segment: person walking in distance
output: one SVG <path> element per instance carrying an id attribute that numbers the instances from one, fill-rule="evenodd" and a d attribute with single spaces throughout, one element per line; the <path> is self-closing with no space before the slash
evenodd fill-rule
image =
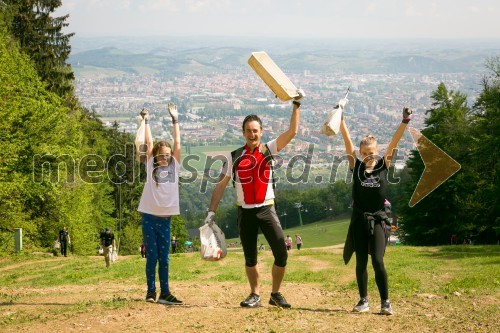
<path id="1" fill-rule="evenodd" d="M 180 215 L 179 200 L 179 180 L 181 149 L 177 105 L 168 103 L 168 111 L 172 119 L 173 131 L 173 147 L 167 141 L 159 141 L 153 145 L 153 138 L 150 130 L 148 113 L 144 109 L 141 115 L 145 120 L 146 164 L 147 179 L 143 190 L 138 209 L 142 214 L 142 231 L 147 253 L 146 262 L 146 274 L 147 286 L 146 301 L 169 305 L 179 305 L 183 303 L 171 293 L 169 283 L 169 255 L 171 243 L 171 215 Z M 156 301 L 156 269 L 157 263 L 160 283 L 160 296 Z"/>
<path id="2" fill-rule="evenodd" d="M 393 315 L 393 310 L 388 295 L 388 279 L 383 259 L 387 243 L 387 235 L 390 225 L 384 204 L 387 196 L 388 171 L 393 153 L 404 133 L 412 113 L 408 108 L 404 108 L 402 122 L 393 136 L 384 156 L 379 156 L 376 139 L 372 136 L 366 136 L 361 140 L 359 148 L 361 159 L 356 158 L 355 149 L 344 119 L 341 120 L 340 128 L 345 144 L 350 169 L 353 173 L 353 211 L 344 250 L 344 260 L 347 265 L 354 251 L 356 255 L 356 277 L 360 299 L 353 309 L 354 312 L 369 312 L 367 288 L 368 275 L 367 271 L 368 255 L 371 255 L 372 266 L 375 272 L 375 278 L 381 301 L 381 308 L 380 313 L 386 315 Z"/>
<path id="3" fill-rule="evenodd" d="M 103 231 L 100 235 L 100 245 L 103 249 L 103 254 L 105 259 L 106 267 L 109 268 L 111 263 L 112 259 L 113 252 L 116 252 L 116 245 L 115 238 L 113 232 L 111 232 L 110 228 L 107 227 L 104 232 Z"/>
<path id="4" fill-rule="evenodd" d="M 297 234 L 295 236 L 297 249 L 300 250 L 302 246 L 303 242 L 301 236 Z"/>
<path id="5" fill-rule="evenodd" d="M 298 98 L 293 101 L 292 113 L 288 130 L 266 144 L 260 142 L 263 133 L 262 120 L 256 115 L 249 115 L 244 118 L 242 125 L 242 132 L 246 145 L 232 152 L 223 168 L 221 177 L 212 194 L 209 210 L 205 223 L 213 223 L 215 213 L 224 191 L 231 178 L 235 184 L 237 195 L 237 222 L 245 259 L 245 269 L 250 287 L 250 295 L 240 303 L 240 307 L 257 307 L 261 305 L 259 282 L 259 271 L 257 265 L 257 259 L 258 229 L 262 231 L 272 251 L 274 258 L 274 264 L 272 268 L 272 289 L 269 304 L 283 308 L 290 308 L 291 306 L 282 295 L 280 291 L 288 256 L 285 243 L 285 237 L 274 206 L 274 183 L 272 165 L 274 156 L 292 140 L 298 131 L 300 115 L 300 99 L 304 96 L 301 91 Z"/>
<path id="6" fill-rule="evenodd" d="M 285 244 L 286 244 L 287 251 L 290 251 L 292 248 L 292 239 L 288 234 L 285 240 Z"/>
<path id="7" fill-rule="evenodd" d="M 65 257 L 67 257 L 67 248 L 71 243 L 71 239 L 68 230 L 66 226 L 64 226 L 62 230 L 60 230 L 59 234 L 59 238 L 61 254 Z"/>
<path id="8" fill-rule="evenodd" d="M 174 235 L 172 238 L 171 244 L 172 243 L 171 245 L 172 249 L 172 253 L 177 253 L 178 241 Z"/>

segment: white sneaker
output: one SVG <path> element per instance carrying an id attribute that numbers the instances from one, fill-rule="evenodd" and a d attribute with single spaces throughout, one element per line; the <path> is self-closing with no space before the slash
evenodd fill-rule
<path id="1" fill-rule="evenodd" d="M 383 300 L 381 305 L 381 309 L 380 314 L 387 315 L 393 315 L 393 310 L 389 300 Z"/>
<path id="2" fill-rule="evenodd" d="M 354 312 L 361 313 L 367 312 L 369 311 L 369 307 L 368 300 L 365 298 L 361 298 L 357 305 L 354 307 L 352 311 Z"/>

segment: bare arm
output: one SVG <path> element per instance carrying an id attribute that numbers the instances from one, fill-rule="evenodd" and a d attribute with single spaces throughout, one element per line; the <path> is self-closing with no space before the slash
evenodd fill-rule
<path id="1" fill-rule="evenodd" d="M 389 144 L 386 152 L 384 156 L 385 163 L 387 167 L 388 168 L 389 168 L 392 158 L 391 159 L 394 149 L 396 149 L 400 140 L 404 134 L 405 131 L 409 121 L 411 120 L 412 111 L 408 108 L 404 107 L 406 108 L 403 108 L 403 120 L 393 136 L 390 143 Z"/>
<path id="2" fill-rule="evenodd" d="M 298 132 L 300 116 L 300 104 L 294 101 L 292 113 L 290 121 L 289 129 L 278 137 L 276 141 L 277 143 L 277 151 L 281 151 L 295 136 Z"/>
<path id="3" fill-rule="evenodd" d="M 181 160 L 181 153 L 180 134 L 179 125 L 178 121 L 174 121 L 176 122 L 173 122 L 173 134 L 174 142 L 173 153 L 173 157 L 176 159 L 179 164 Z"/>
<path id="4" fill-rule="evenodd" d="M 146 155 L 148 159 L 151 157 L 153 148 L 153 138 L 151 132 L 148 118 L 146 118 L 145 123 L 145 142 L 147 146 L 147 148 Z"/>
<path id="5" fill-rule="evenodd" d="M 342 117 L 340 128 L 345 145 L 346 153 L 348 159 L 350 170 L 354 169 L 355 162 L 356 158 L 354 146 L 351 139 L 349 131 L 343 118 Z"/>
<path id="6" fill-rule="evenodd" d="M 212 195 L 210 203 L 209 210 L 215 212 L 217 209 L 220 201 L 223 195 L 225 189 L 227 185 L 231 178 L 231 176 L 229 175 L 223 174 L 220 179 L 213 192 Z"/>
<path id="7" fill-rule="evenodd" d="M 173 134 L 174 144 L 172 154 L 173 156 L 177 161 L 179 164 L 181 160 L 181 148 L 180 141 L 181 143 L 180 137 L 180 133 L 178 119 L 178 112 L 177 107 L 174 103 L 169 103 L 167 107 L 170 115 L 172 119 L 173 129 Z"/>
<path id="8" fill-rule="evenodd" d="M 393 151 L 398 148 L 397 147 L 400 140 L 404 134 L 405 130 L 406 130 L 407 124 L 402 122 L 394 134 L 389 144 L 386 152 L 384 156 L 385 163 L 387 167 L 389 167 L 392 159 Z"/>

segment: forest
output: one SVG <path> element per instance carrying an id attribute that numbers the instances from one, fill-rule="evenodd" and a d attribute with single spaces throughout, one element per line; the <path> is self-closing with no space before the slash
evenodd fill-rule
<path id="1" fill-rule="evenodd" d="M 63 34 L 68 16 L 54 17 L 54 12 L 62 3 L 58 0 L 2 0 L 0 7 L 0 254 L 11 254 L 14 228 L 23 228 L 25 250 L 53 251 L 53 244 L 62 228 L 67 226 L 71 234 L 71 251 L 76 254 L 95 254 L 99 233 L 109 226 L 118 234 L 121 254 L 135 253 L 142 240 L 140 218 L 137 207 L 142 191 L 143 167 L 123 149 L 132 149 L 133 137 L 119 130 L 118 125 L 106 129 L 95 112 L 82 107 L 74 93 L 74 73 L 67 60 L 71 50 L 71 34 Z M 499 187 L 499 165 L 496 151 L 500 144 L 500 54 L 484 60 L 489 74 L 482 77 L 480 94 L 472 105 L 468 105 L 466 95 L 439 84 L 430 97 L 433 103 L 426 113 L 425 128 L 421 133 L 461 164 L 461 170 L 414 207 L 409 207 L 408 202 L 424 169 L 424 165 L 416 149 L 403 171 L 399 173 L 401 181 L 389 188 L 389 197 L 400 222 L 399 233 L 404 242 L 413 245 L 449 244 L 450 236 L 455 233 L 459 238 L 470 237 L 477 243 L 497 244 L 500 236 Z M 277 184 L 277 210 L 283 223 L 290 227 L 298 224 L 301 218 L 304 224 L 350 214 L 351 185 L 341 181 L 320 186 L 305 184 L 290 185 Z M 212 189 L 200 194 L 198 184 L 183 184 L 180 191 L 181 215 L 173 218 L 172 232 L 182 241 L 188 238 L 187 228 L 198 228 L 202 222 Z M 237 237 L 235 194 L 229 185 L 216 218 L 228 237 Z M 67 175 L 88 175 L 105 166 L 107 177 L 98 178 L 72 177 Z M 63 170 L 66 177 L 61 177 L 53 170 Z M 128 157 L 118 161 L 120 153 Z"/>

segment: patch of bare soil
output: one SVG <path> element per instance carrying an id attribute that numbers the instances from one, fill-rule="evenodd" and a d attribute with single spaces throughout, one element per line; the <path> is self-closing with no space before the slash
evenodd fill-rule
<path id="1" fill-rule="evenodd" d="M 185 301 L 184 306 L 167 306 L 144 302 L 144 285 L 124 285 L 105 281 L 98 285 L 88 286 L 70 286 L 35 288 L 0 287 L 0 294 L 5 301 L 0 304 L 0 331 L 5 332 L 51 332 L 55 330 L 70 332 L 280 332 L 499 332 L 500 328 L 496 315 L 500 305 L 498 295 L 485 297 L 436 297 L 428 295 L 416 295 L 408 299 L 393 299 L 395 315 L 390 317 L 378 315 L 379 304 L 372 301 L 370 313 L 353 314 L 351 310 L 358 296 L 340 291 L 326 291 L 316 284 L 283 283 L 282 292 L 293 306 L 291 310 L 278 309 L 267 304 L 270 291 L 268 285 L 261 288 L 263 307 L 245 310 L 238 305 L 248 292 L 247 287 L 232 282 L 172 283 L 172 289 L 176 296 Z M 497 309 L 489 316 L 482 314 L 485 303 Z M 376 299 L 375 291 L 370 291 L 372 299 Z"/>

